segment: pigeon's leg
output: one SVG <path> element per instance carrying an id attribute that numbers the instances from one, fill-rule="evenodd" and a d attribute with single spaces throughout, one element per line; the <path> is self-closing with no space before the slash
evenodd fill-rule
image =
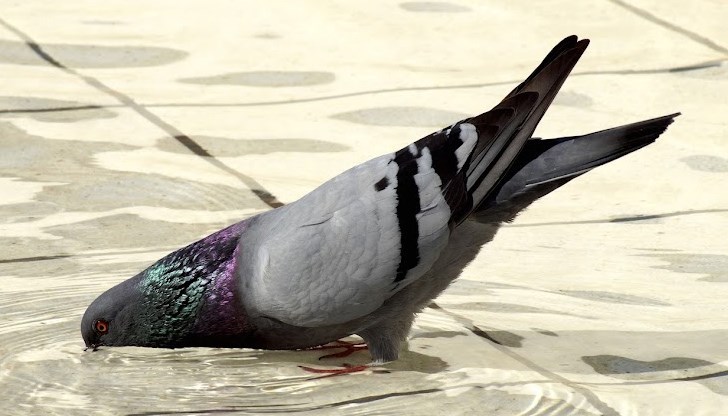
<path id="1" fill-rule="evenodd" d="M 414 313 L 410 316 L 400 317 L 397 320 L 377 323 L 357 333 L 364 339 L 364 340 L 371 354 L 373 361 L 366 365 L 356 365 L 344 364 L 339 368 L 316 369 L 311 367 L 299 366 L 306 371 L 319 374 L 326 374 L 325 377 L 338 375 L 349 374 L 364 371 L 397 359 L 398 357 L 400 346 L 409 332 L 414 318 Z M 343 356 L 349 356 L 351 352 L 345 351 Z"/>
<path id="2" fill-rule="evenodd" d="M 401 342 L 404 337 L 400 338 L 399 334 L 390 333 L 386 331 L 381 331 L 381 327 L 376 329 L 372 328 L 361 332 L 359 335 L 364 339 L 367 345 L 374 363 L 381 364 L 392 361 L 397 360 Z"/>
<path id="3" fill-rule="evenodd" d="M 415 316 L 413 312 L 408 314 L 402 314 L 393 320 L 389 319 L 384 319 L 376 324 L 369 327 L 358 333 L 364 340 L 368 346 L 374 365 L 378 365 L 397 360 L 402 342 L 405 340 L 411 328 Z"/>

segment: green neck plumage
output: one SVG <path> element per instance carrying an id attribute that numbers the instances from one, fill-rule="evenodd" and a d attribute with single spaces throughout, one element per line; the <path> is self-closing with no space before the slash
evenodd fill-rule
<path id="1" fill-rule="evenodd" d="M 203 301 L 206 288 L 210 282 L 209 271 L 205 268 L 185 265 L 185 257 L 173 253 L 153 265 L 145 271 L 145 278 L 141 283 L 146 305 L 145 309 L 150 312 L 144 321 L 147 326 L 146 331 L 153 338 L 164 344 L 186 337 L 192 329 Z"/>

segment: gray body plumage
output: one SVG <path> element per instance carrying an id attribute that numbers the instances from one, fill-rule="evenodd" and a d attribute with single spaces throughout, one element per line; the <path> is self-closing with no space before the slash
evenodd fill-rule
<path id="1" fill-rule="evenodd" d="M 375 362 L 394 361 L 417 313 L 444 290 L 502 226 L 535 200 L 585 172 L 651 143 L 666 129 L 676 114 L 582 136 L 547 140 L 532 139 L 534 129 L 589 42 L 572 36 L 557 44 L 535 71 L 494 108 L 483 114 L 458 122 L 391 154 L 380 156 L 342 173 L 295 202 L 246 220 L 235 227 L 236 248 L 224 257 L 235 256 L 232 278 L 232 302 L 225 303 L 227 316 L 236 309 L 242 317 L 234 330 L 216 329 L 220 346 L 245 346 L 273 349 L 293 349 L 317 346 L 356 333 L 365 339 Z M 153 346 L 218 345 L 200 329 L 190 329 L 190 334 L 166 345 Z M 200 308 L 195 328 L 220 327 L 204 324 L 215 320 L 215 305 L 209 302 Z M 82 325 L 89 327 L 101 313 L 91 305 Z M 121 285 L 103 296 L 105 306 L 116 292 L 133 290 Z M 99 337 L 83 332 L 88 345 L 100 345 Z M 144 271 L 138 279 L 148 281 Z"/>
<path id="2" fill-rule="evenodd" d="M 299 348 L 313 346 L 355 333 L 365 338 L 375 362 L 396 359 L 399 346 L 409 330 L 415 315 L 454 280 L 484 244 L 491 240 L 503 223 L 511 220 L 531 202 L 580 174 L 650 143 L 662 132 L 673 116 L 579 137 L 543 141 L 531 138 L 534 128 L 588 43 L 572 39 L 562 42 L 561 49 L 491 112 L 455 124 L 393 154 L 381 156 L 348 170 L 292 204 L 256 217 L 241 238 L 248 250 L 241 250 L 239 275 L 246 312 L 255 325 L 265 327 L 268 339 L 263 345 L 272 348 Z M 419 202 L 417 211 L 409 213 L 416 219 L 416 262 L 398 277 L 403 258 L 402 233 L 414 232 L 404 226 L 397 210 L 401 173 L 406 162 L 417 166 L 408 173 L 413 177 Z M 455 155 L 456 172 L 437 172 L 433 156 L 441 156 L 443 146 Z M 448 196 L 448 188 L 464 187 L 464 198 Z M 445 142 L 459 140 L 450 147 Z"/>

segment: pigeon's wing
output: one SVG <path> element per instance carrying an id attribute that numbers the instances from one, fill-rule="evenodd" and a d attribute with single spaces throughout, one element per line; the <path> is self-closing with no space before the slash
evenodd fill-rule
<path id="1" fill-rule="evenodd" d="M 395 293 L 428 272 L 448 243 L 451 231 L 471 213 L 492 190 L 532 133 L 541 117 L 587 45 L 587 41 L 576 42 L 576 38 L 568 38 L 555 48 L 532 75 L 493 110 L 438 131 L 394 153 L 376 158 L 353 168 L 332 179 L 298 201 L 257 217 L 241 239 L 239 270 L 245 304 L 249 313 L 262 315 L 293 325 L 311 327 L 340 324 L 372 313 Z"/>
<path id="2" fill-rule="evenodd" d="M 477 140 L 477 131 L 471 124 L 441 131 L 395 153 L 376 158 L 346 171 L 297 201 L 258 217 L 241 241 L 240 277 L 248 284 L 241 289 L 249 312 L 257 313 L 292 325 L 313 327 L 343 323 L 375 311 L 385 300 L 429 270 L 448 242 L 451 210 L 441 190 L 447 185 L 447 176 L 453 176 L 461 169 Z M 436 157 L 448 152 L 448 161 L 436 161 Z M 436 168 L 451 171 L 440 176 Z"/>

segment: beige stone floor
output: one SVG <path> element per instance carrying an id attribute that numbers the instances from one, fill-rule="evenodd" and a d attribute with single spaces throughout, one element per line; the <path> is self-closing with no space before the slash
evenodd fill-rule
<path id="1" fill-rule="evenodd" d="M 0 273 L 0 394 L 6 414 L 212 414 L 511 414 L 718 415 L 728 408 L 728 32 L 728 2 L 717 0 L 510 1 L 382 2 L 105 1 L 25 2 L 1 0 L 0 5 Z M 78 325 L 83 310 L 101 291 L 130 276 L 164 254 L 222 226 L 298 198 L 347 167 L 398 148 L 438 128 L 491 107 L 534 68 L 555 43 L 572 32 L 593 42 L 536 132 L 544 137 L 578 134 L 678 111 L 684 113 L 657 143 L 572 182 L 540 201 L 499 234 L 441 298 L 418 318 L 402 360 L 384 367 L 389 371 L 315 380 L 298 369 L 297 364 L 318 364 L 314 353 L 190 349 L 173 351 L 121 348 L 83 355 Z"/>

